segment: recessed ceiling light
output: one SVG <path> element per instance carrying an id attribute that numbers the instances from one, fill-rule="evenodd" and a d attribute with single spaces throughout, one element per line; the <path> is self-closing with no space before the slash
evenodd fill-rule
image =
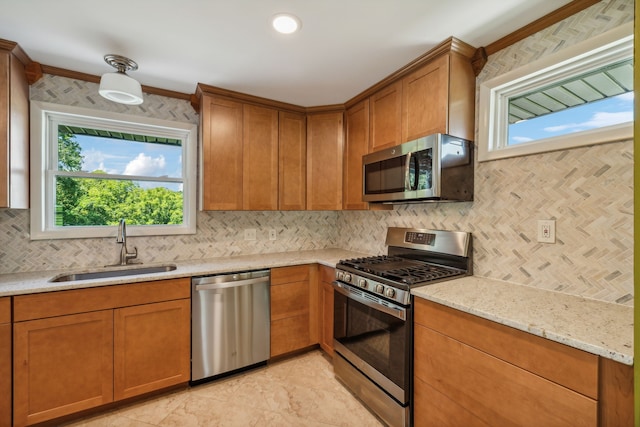
<path id="1" fill-rule="evenodd" d="M 291 14 L 285 13 L 275 15 L 272 19 L 272 24 L 275 30 L 281 33 L 285 34 L 289 34 L 293 33 L 297 31 L 301 28 L 301 21 L 295 16 Z"/>

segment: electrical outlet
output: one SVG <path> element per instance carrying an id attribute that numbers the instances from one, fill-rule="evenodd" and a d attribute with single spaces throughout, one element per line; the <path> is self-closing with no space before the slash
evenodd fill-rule
<path id="1" fill-rule="evenodd" d="M 555 243 L 555 220 L 538 220 L 537 231 L 537 241 L 543 243 Z"/>
<path id="2" fill-rule="evenodd" d="M 269 240 L 276 240 L 277 238 L 277 233 L 275 229 L 270 229 L 269 232 Z"/>
<path id="3" fill-rule="evenodd" d="M 244 232 L 244 239 L 247 240 L 256 240 L 256 229 L 245 229 Z"/>

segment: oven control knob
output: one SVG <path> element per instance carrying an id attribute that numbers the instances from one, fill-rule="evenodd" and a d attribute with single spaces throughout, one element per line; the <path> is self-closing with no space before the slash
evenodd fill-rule
<path id="1" fill-rule="evenodd" d="M 384 293 L 384 286 L 380 284 L 377 284 L 375 287 L 375 292 L 382 294 Z"/>
<path id="2" fill-rule="evenodd" d="M 352 282 L 351 281 L 351 277 L 352 278 L 351 274 L 347 273 L 344 273 L 344 281 L 348 283 Z"/>
<path id="3" fill-rule="evenodd" d="M 387 297 L 392 298 L 394 297 L 396 293 L 394 289 L 392 288 L 387 288 L 385 291 L 384 295 Z"/>
<path id="4" fill-rule="evenodd" d="M 337 280 L 344 280 L 344 272 L 340 271 L 338 271 L 337 270 L 336 275 Z"/>
<path id="5" fill-rule="evenodd" d="M 359 278 L 358 285 L 361 289 L 362 288 L 366 289 L 367 288 L 367 284 L 366 280 L 361 278 L 360 280 Z"/>

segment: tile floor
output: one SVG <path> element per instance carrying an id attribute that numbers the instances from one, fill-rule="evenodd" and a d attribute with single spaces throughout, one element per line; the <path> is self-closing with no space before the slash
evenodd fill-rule
<path id="1" fill-rule="evenodd" d="M 207 383 L 131 405 L 89 418 L 78 420 L 64 426 L 71 427 L 102 427 L 193 426 L 275 426 L 279 427 L 290 426 L 318 427 L 325 426 L 364 426 L 369 427 L 384 426 L 381 422 L 367 410 L 334 378 L 331 362 L 319 349 L 305 354 L 231 377 Z"/>

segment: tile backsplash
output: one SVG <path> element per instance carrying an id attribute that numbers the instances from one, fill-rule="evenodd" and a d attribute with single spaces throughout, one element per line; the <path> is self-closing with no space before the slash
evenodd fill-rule
<path id="1" fill-rule="evenodd" d="M 475 202 L 398 205 L 391 211 L 293 212 L 198 212 L 197 233 L 193 235 L 129 238 L 130 245 L 138 247 L 140 258 L 147 263 L 336 247 L 371 253 L 385 252 L 384 239 L 388 225 L 471 231 L 474 235 L 474 274 L 626 305 L 633 305 L 633 141 L 622 141 L 607 144 L 476 164 Z M 0 210 L 0 273 L 6 273 L 104 265 L 116 262 L 119 253 L 114 238 L 35 241 L 29 240 L 29 210 Z M 492 55 L 478 78 L 480 83 L 528 62 L 605 31 L 633 19 L 633 0 L 605 0 L 565 20 Z M 31 99 L 198 124 L 198 116 L 187 101 L 146 94 L 142 106 L 125 106 L 104 100 L 97 93 L 97 84 L 47 75 L 31 87 Z M 545 244 L 536 242 L 536 225 L 538 219 L 556 219 L 557 244 Z M 257 229 L 257 241 L 244 241 L 244 231 L 247 227 Z M 277 241 L 267 239 L 270 228 L 277 231 Z"/>

